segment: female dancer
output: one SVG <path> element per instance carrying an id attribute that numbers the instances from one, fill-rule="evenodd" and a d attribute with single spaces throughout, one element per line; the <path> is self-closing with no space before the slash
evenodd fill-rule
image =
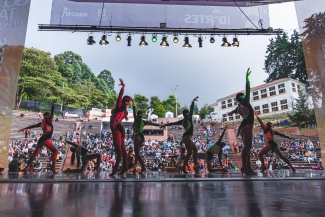
<path id="1" fill-rule="evenodd" d="M 110 118 L 110 127 L 112 132 L 113 140 L 113 144 L 115 149 L 116 155 L 116 162 L 110 175 L 110 176 L 114 176 L 117 173 L 119 169 L 119 164 L 123 154 L 123 161 L 122 170 L 120 171 L 120 175 L 124 174 L 127 170 L 127 154 L 124 141 L 125 135 L 125 130 L 121 123 L 123 119 L 128 119 L 127 117 L 128 113 L 127 111 L 127 107 L 130 103 L 131 97 L 127 96 L 123 97 L 125 85 L 122 79 L 120 79 L 120 85 L 122 86 L 117 100 L 116 107 L 112 110 L 112 114 Z"/>
<path id="2" fill-rule="evenodd" d="M 71 165 L 74 165 L 74 163 L 76 156 L 81 156 L 82 158 L 82 167 L 79 169 L 71 169 L 69 168 L 63 172 L 68 173 L 82 173 L 85 171 L 89 161 L 96 159 L 96 164 L 97 164 L 95 168 L 98 171 L 96 172 L 100 172 L 100 166 L 101 158 L 101 154 L 97 153 L 98 154 L 88 154 L 89 152 L 86 148 L 79 146 L 71 142 L 67 141 L 64 141 L 67 143 L 73 146 L 73 147 L 70 148 L 71 153 L 72 151 L 71 161 Z"/>
<path id="3" fill-rule="evenodd" d="M 236 96 L 236 100 L 238 103 L 238 107 L 234 110 L 232 112 L 228 113 L 229 116 L 233 115 L 233 113 L 239 113 L 242 117 L 243 119 L 240 125 L 237 133 L 237 137 L 240 133 L 243 141 L 244 147 L 242 151 L 242 166 L 241 170 L 242 174 L 244 173 L 247 175 L 251 175 L 256 174 L 251 167 L 250 158 L 250 150 L 252 146 L 252 141 L 253 137 L 252 134 L 254 119 L 254 111 L 250 103 L 250 82 L 249 77 L 251 73 L 250 68 L 248 68 L 246 75 L 246 95 L 242 93 L 238 93 Z"/>
<path id="4" fill-rule="evenodd" d="M 38 141 L 36 149 L 28 161 L 28 162 L 26 166 L 23 170 L 25 175 L 26 174 L 27 174 L 29 166 L 30 166 L 36 157 L 40 152 L 42 148 L 44 145 L 53 153 L 52 156 L 52 166 L 51 171 L 55 174 L 57 174 L 55 166 L 58 153 L 57 149 L 56 149 L 54 144 L 51 140 L 53 133 L 53 126 L 52 122 L 54 114 L 54 104 L 56 100 L 52 103 L 51 113 L 47 112 L 43 113 L 44 119 L 40 123 L 33 125 L 29 126 L 18 131 L 19 132 L 34 128 L 39 127 L 43 130 L 43 134 L 42 135 Z"/>
<path id="5" fill-rule="evenodd" d="M 213 157 L 216 153 L 218 156 L 220 167 L 220 168 L 223 168 L 222 163 L 222 159 L 221 161 L 222 155 L 222 149 L 225 145 L 225 143 L 221 141 L 228 127 L 228 124 L 226 124 L 224 130 L 219 138 L 219 140 L 206 151 L 207 157 L 207 163 L 208 171 L 211 172 L 215 171 L 217 170 L 212 170 L 211 166 L 211 162 L 213 158 Z M 224 171 L 222 169 L 220 170 Z"/>
<path id="6" fill-rule="evenodd" d="M 198 172 L 197 157 L 198 148 L 195 146 L 191 138 L 193 135 L 193 123 L 192 118 L 194 107 L 194 102 L 198 100 L 198 95 L 197 97 L 193 99 L 191 104 L 190 111 L 186 110 L 183 110 L 183 116 L 184 116 L 183 120 L 178 121 L 176 122 L 165 124 L 164 126 L 178 125 L 182 125 L 184 127 L 185 131 L 182 139 L 185 145 L 185 147 L 187 151 L 187 155 L 185 156 L 183 165 L 182 170 L 185 174 L 187 172 L 186 169 L 186 165 L 189 169 L 188 162 L 188 161 L 192 154 L 193 154 L 193 161 L 195 165 L 195 171 Z"/>
<path id="7" fill-rule="evenodd" d="M 267 121 L 266 126 L 263 122 L 258 116 L 255 110 L 254 113 L 262 128 L 264 132 L 264 139 L 266 144 L 265 145 L 262 150 L 258 153 L 258 156 L 261 162 L 262 166 L 261 172 L 263 172 L 267 169 L 265 166 L 264 162 L 263 155 L 267 154 L 271 149 L 273 154 L 275 152 L 279 157 L 281 159 L 289 165 L 293 172 L 297 171 L 295 169 L 287 158 L 283 156 L 281 152 L 278 148 L 278 146 L 276 142 L 274 140 L 274 136 L 277 135 L 278 135 L 285 138 L 290 139 L 289 137 L 282 134 L 272 129 L 272 123 Z"/>
<path id="8" fill-rule="evenodd" d="M 143 112 L 141 111 L 136 112 L 136 106 L 133 98 L 132 101 L 133 110 L 134 120 L 133 126 L 134 138 L 134 148 L 135 158 L 140 164 L 142 169 L 141 169 L 140 173 L 141 175 L 145 173 L 146 172 L 146 168 L 140 155 L 140 148 L 144 141 L 143 129 L 145 125 L 149 125 L 163 127 L 163 125 L 145 121 L 142 119 L 143 115 Z"/>

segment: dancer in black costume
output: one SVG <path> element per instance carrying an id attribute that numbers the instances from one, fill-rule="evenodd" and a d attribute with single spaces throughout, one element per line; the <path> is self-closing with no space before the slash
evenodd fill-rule
<path id="1" fill-rule="evenodd" d="M 192 118 L 194 107 L 194 102 L 197 101 L 198 97 L 197 95 L 197 97 L 193 99 L 191 104 L 190 111 L 187 110 L 183 110 L 183 116 L 184 116 L 183 120 L 182 120 L 175 122 L 166 124 L 163 126 L 181 125 L 184 127 L 185 131 L 182 139 L 185 145 L 185 147 L 187 151 L 187 155 L 185 156 L 183 165 L 182 170 L 185 174 L 187 172 L 186 170 L 186 166 L 188 166 L 188 162 L 189 158 L 193 155 L 193 161 L 195 165 L 195 171 L 198 172 L 199 168 L 197 164 L 197 154 L 198 150 L 196 146 L 194 144 L 191 138 L 193 135 L 193 122 Z"/>

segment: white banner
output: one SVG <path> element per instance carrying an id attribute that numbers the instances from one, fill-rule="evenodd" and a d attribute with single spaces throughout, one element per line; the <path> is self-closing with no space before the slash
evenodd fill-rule
<path id="1" fill-rule="evenodd" d="M 166 28 L 213 28 L 228 29 L 255 28 L 240 10 L 239 8 L 231 6 L 205 6 L 173 5 L 151 4 L 132 4 L 122 3 L 84 2 L 65 0 L 53 0 L 51 24 L 68 25 L 81 25 L 131 27 L 160 27 L 160 23 L 166 23 Z M 269 15 L 268 6 L 243 7 L 242 9 L 244 12 L 257 27 L 266 29 L 270 26 L 269 21 Z M 230 5 L 235 3 L 226 3 Z"/>

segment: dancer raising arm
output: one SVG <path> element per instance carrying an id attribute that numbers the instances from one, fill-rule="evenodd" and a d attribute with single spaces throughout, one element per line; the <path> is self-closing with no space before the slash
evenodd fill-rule
<path id="1" fill-rule="evenodd" d="M 254 119 L 254 111 L 250 103 L 250 82 L 249 77 L 251 73 L 250 69 L 249 67 L 246 73 L 246 95 L 242 93 L 238 93 L 236 96 L 236 100 L 238 103 L 238 107 L 234 110 L 232 112 L 228 113 L 229 116 L 233 115 L 233 113 L 239 113 L 242 117 L 243 119 L 240 125 L 237 134 L 237 138 L 240 133 L 242 138 L 244 146 L 244 147 L 242 151 L 242 166 L 241 170 L 242 174 L 244 173 L 247 175 L 251 175 L 256 174 L 251 167 L 250 158 L 250 150 L 252 147 L 252 135 Z"/>
<path id="2" fill-rule="evenodd" d="M 36 157 L 40 152 L 43 146 L 46 146 L 52 153 L 52 166 L 51 171 L 55 174 L 57 174 L 55 166 L 58 153 L 57 149 L 55 147 L 54 143 L 51 139 L 53 134 L 53 124 L 52 124 L 54 113 L 54 103 L 56 103 L 55 99 L 52 104 L 51 111 L 51 113 L 47 112 L 46 111 L 43 115 L 44 119 L 40 123 L 33 125 L 29 126 L 18 131 L 19 132 L 29 129 L 35 128 L 40 126 L 43 132 L 42 136 L 39 139 L 36 148 L 29 160 L 26 166 L 23 170 L 25 175 L 26 174 L 27 174 L 29 166 L 30 166 Z"/>
<path id="3" fill-rule="evenodd" d="M 140 148 L 144 141 L 143 129 L 145 125 L 149 125 L 163 127 L 163 125 L 158 124 L 147 121 L 145 121 L 142 119 L 143 115 L 143 112 L 141 111 L 136 112 L 136 106 L 133 98 L 132 101 L 133 110 L 134 120 L 133 126 L 134 138 L 134 150 L 136 161 L 139 161 L 140 164 L 142 169 L 141 170 L 140 174 L 144 174 L 146 172 L 146 168 L 140 155 Z"/>
<path id="4" fill-rule="evenodd" d="M 274 140 L 274 136 L 277 135 L 285 138 L 290 139 L 289 137 L 278 132 L 273 130 L 271 122 L 267 122 L 266 125 L 263 122 L 258 116 L 256 112 L 255 110 L 254 113 L 262 128 L 264 133 L 264 137 L 265 145 L 262 150 L 258 153 L 258 156 L 262 164 L 262 167 L 261 172 L 263 172 L 267 169 L 265 166 L 264 162 L 263 155 L 267 154 L 271 149 L 273 154 L 275 152 L 279 157 L 281 159 L 289 165 L 293 172 L 297 171 L 295 169 L 287 158 L 283 156 L 281 152 L 278 148 L 278 146 L 276 142 Z"/>
<path id="5" fill-rule="evenodd" d="M 76 156 L 81 156 L 82 158 L 82 167 L 79 169 L 68 169 L 63 172 L 68 173 L 83 173 L 86 169 L 88 162 L 94 159 L 96 159 L 96 165 L 95 170 L 96 168 L 97 172 L 100 172 L 100 168 L 101 154 L 98 153 L 94 154 L 87 154 L 89 153 L 88 149 L 85 148 L 68 141 L 64 141 L 67 143 L 73 146 L 73 147 L 70 148 L 71 153 L 72 151 L 71 161 L 71 165 L 74 165 L 74 163 Z"/>
<path id="6" fill-rule="evenodd" d="M 195 166 L 195 171 L 198 172 L 197 157 L 198 148 L 195 146 L 191 138 L 193 135 L 193 123 L 192 118 L 194 107 L 194 102 L 198 100 L 198 95 L 197 97 L 193 99 L 191 104 L 190 111 L 186 110 L 183 110 L 183 116 L 184 116 L 183 120 L 182 120 L 175 122 L 166 124 L 163 126 L 181 125 L 184 127 L 185 131 L 183 135 L 182 141 L 184 142 L 186 150 L 187 150 L 187 154 L 184 159 L 184 163 L 182 169 L 183 172 L 186 173 L 186 166 L 188 166 L 188 161 L 192 154 L 193 154 L 193 159 Z"/>
<path id="7" fill-rule="evenodd" d="M 217 171 L 219 170 L 213 170 L 211 167 L 211 162 L 213 158 L 214 155 L 217 154 L 221 170 L 223 169 L 222 162 L 221 157 L 222 159 L 222 149 L 225 145 L 225 143 L 221 141 L 225 133 L 228 128 L 228 124 L 226 124 L 223 132 L 219 139 L 215 144 L 210 147 L 209 148 L 206 152 L 207 156 L 207 161 L 208 171 L 210 172 Z"/>
<path id="8" fill-rule="evenodd" d="M 124 92 L 125 85 L 122 79 L 118 79 L 120 80 L 121 89 L 117 100 L 116 107 L 112 110 L 112 114 L 110 118 L 110 127 L 112 132 L 113 140 L 113 144 L 115 149 L 116 155 L 116 162 L 110 175 L 111 176 L 113 176 L 118 172 L 119 168 L 119 164 L 123 154 L 123 159 L 122 170 L 120 171 L 120 175 L 124 174 L 127 170 L 127 154 L 124 140 L 125 136 L 125 130 L 123 126 L 121 124 L 122 120 L 124 119 L 128 120 L 128 116 L 127 107 L 130 103 L 131 97 L 129 96 L 123 96 Z"/>

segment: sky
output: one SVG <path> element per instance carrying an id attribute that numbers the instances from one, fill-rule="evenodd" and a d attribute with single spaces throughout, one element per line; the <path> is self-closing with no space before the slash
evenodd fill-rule
<path id="1" fill-rule="evenodd" d="M 170 46 L 166 49 L 159 46 L 160 36 L 155 44 L 150 42 L 151 36 L 147 35 L 148 47 L 139 47 L 140 35 L 134 35 L 131 48 L 126 45 L 125 34 L 120 43 L 115 41 L 115 33 L 108 37 L 109 45 L 105 47 L 97 45 L 89 46 L 86 42 L 88 33 L 54 32 L 38 31 L 38 24 L 50 24 L 51 8 L 52 0 L 32 0 L 31 4 L 25 46 L 32 47 L 49 52 L 54 55 L 68 51 L 72 51 L 80 55 L 85 62 L 97 76 L 104 69 L 110 70 L 115 80 L 115 91 L 119 91 L 119 78 L 123 78 L 126 85 L 125 94 L 129 95 L 140 94 L 150 99 L 151 96 L 157 96 L 162 100 L 167 99 L 170 94 L 176 95 L 181 106 L 189 105 L 192 99 L 199 95 L 198 104 L 199 108 L 206 104 L 212 104 L 218 99 L 245 89 L 245 76 L 247 68 L 250 67 L 252 72 L 251 83 L 252 87 L 262 84 L 268 75 L 263 71 L 267 45 L 271 36 L 239 36 L 240 48 L 220 48 L 221 38 L 217 37 L 214 44 L 209 44 L 209 38 L 204 39 L 202 48 L 198 48 L 197 38 L 191 37 L 190 42 L 194 48 L 188 49 L 182 48 L 182 36 L 178 44 L 173 43 L 171 37 L 168 38 Z M 271 27 L 284 29 L 291 34 L 294 29 L 298 28 L 294 3 L 287 3 L 269 5 Z M 101 33 L 94 33 L 95 41 L 99 41 Z M 172 90 L 178 85 L 176 92 Z"/>

